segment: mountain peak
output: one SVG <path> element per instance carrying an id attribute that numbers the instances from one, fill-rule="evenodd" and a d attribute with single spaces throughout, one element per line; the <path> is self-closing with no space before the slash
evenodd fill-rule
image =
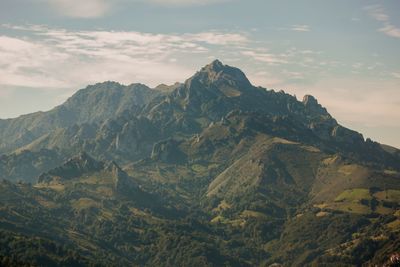
<path id="1" fill-rule="evenodd" d="M 217 72 L 223 69 L 225 65 L 220 61 L 217 59 L 213 61 L 209 64 L 204 67 L 207 68 Z"/>
<path id="2" fill-rule="evenodd" d="M 245 74 L 239 69 L 235 67 L 232 67 L 228 65 L 224 65 L 220 60 L 215 60 L 209 64 L 205 66 L 189 80 L 198 80 L 201 84 L 210 86 L 211 85 L 215 85 L 216 87 L 229 85 L 230 87 L 234 87 L 240 90 L 252 86 L 250 82 L 247 78 Z"/>

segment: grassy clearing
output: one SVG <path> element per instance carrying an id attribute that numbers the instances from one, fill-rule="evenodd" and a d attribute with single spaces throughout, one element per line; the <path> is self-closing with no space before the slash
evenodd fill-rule
<path id="1" fill-rule="evenodd" d="M 375 212 L 379 214 L 386 215 L 391 214 L 393 213 L 393 209 L 380 205 L 376 207 Z"/>
<path id="2" fill-rule="evenodd" d="M 220 215 L 219 215 L 215 217 L 211 220 L 211 223 L 228 224 L 235 227 L 242 227 L 246 224 L 246 220 L 242 218 L 241 218 L 230 220 Z"/>
<path id="3" fill-rule="evenodd" d="M 114 192 L 113 193 L 113 189 L 109 187 L 104 186 L 100 186 L 96 188 L 96 193 L 97 193 L 104 197 L 112 197 Z"/>
<path id="4" fill-rule="evenodd" d="M 343 174 L 347 176 L 352 175 L 354 173 L 355 173 L 361 169 L 362 168 L 358 165 L 354 164 L 349 164 L 351 165 L 347 165 L 341 166 L 338 171 L 338 172 Z"/>
<path id="5" fill-rule="evenodd" d="M 231 207 L 231 205 L 224 200 L 222 200 L 219 205 L 215 208 L 213 210 L 214 212 L 218 212 L 232 208 Z"/>
<path id="6" fill-rule="evenodd" d="M 131 212 L 133 216 L 141 217 L 146 219 L 149 223 L 157 223 L 162 222 L 162 219 L 159 218 L 155 216 L 140 209 L 134 207 L 130 207 L 129 209 Z"/>
<path id="7" fill-rule="evenodd" d="M 357 189 L 350 189 L 343 191 L 340 195 L 335 198 L 335 202 L 348 201 L 356 202 L 359 201 L 363 199 L 367 200 L 371 200 L 373 198 L 372 197 L 369 190 L 367 189 L 359 188 L 355 188 Z"/>
<path id="8" fill-rule="evenodd" d="M 277 137 L 273 137 L 271 140 L 271 143 L 276 144 L 274 143 L 287 144 L 291 144 L 295 145 L 300 143 L 296 142 L 285 139 Z"/>
<path id="9" fill-rule="evenodd" d="M 191 168 L 194 172 L 201 173 L 208 171 L 208 168 L 202 165 L 198 164 L 193 164 L 191 167 Z"/>
<path id="10" fill-rule="evenodd" d="M 399 173 L 397 171 L 393 170 L 385 169 L 383 173 L 389 175 L 396 175 Z"/>
<path id="11" fill-rule="evenodd" d="M 343 203 L 335 203 L 335 206 L 334 204 L 333 209 L 345 212 L 360 214 L 368 214 L 372 212 L 371 208 L 365 205 L 359 204 L 361 203 L 350 202 L 347 202 Z"/>
<path id="12" fill-rule="evenodd" d="M 377 200 L 391 202 L 396 203 L 400 203 L 400 190 L 396 190 L 388 189 L 390 190 L 381 191 L 374 194 L 374 196 Z"/>
<path id="13" fill-rule="evenodd" d="M 46 208 L 53 209 L 53 208 L 57 208 L 59 206 L 56 202 L 45 199 L 41 197 L 37 197 L 36 200 L 40 205 Z"/>
<path id="14" fill-rule="evenodd" d="M 46 188 L 51 189 L 55 191 L 60 192 L 65 190 L 65 185 L 60 183 L 52 183 L 47 185 L 45 184 L 40 184 L 33 186 L 36 188 L 40 189 L 44 189 Z"/>
<path id="15" fill-rule="evenodd" d="M 219 215 L 215 217 L 211 220 L 211 223 L 223 223 L 223 224 L 228 222 L 229 220 L 224 217 L 220 215 Z"/>
<path id="16" fill-rule="evenodd" d="M 251 217 L 258 218 L 262 218 L 266 219 L 267 217 L 266 215 L 260 212 L 249 210 L 244 210 L 241 214 L 240 216 L 243 218 L 247 218 Z"/>
<path id="17" fill-rule="evenodd" d="M 71 203 L 72 207 L 76 210 L 79 210 L 86 209 L 94 207 L 95 208 L 99 208 L 100 206 L 100 204 L 92 199 L 88 198 L 81 198 L 77 200 L 72 200 Z"/>
<path id="18" fill-rule="evenodd" d="M 312 146 L 303 146 L 305 145 L 301 146 L 300 147 L 305 150 L 310 152 L 317 153 L 321 152 L 320 149 L 317 148 Z"/>
<path id="19" fill-rule="evenodd" d="M 400 220 L 398 219 L 394 221 L 387 224 L 386 226 L 390 229 L 394 231 L 399 231 L 400 229 Z"/>
<path id="20" fill-rule="evenodd" d="M 382 215 L 395 214 L 399 214 L 400 217 L 400 212 L 396 212 L 393 207 L 389 207 L 383 203 L 385 202 L 400 203 L 400 190 L 389 190 L 377 192 L 372 195 L 369 189 L 361 188 L 355 188 L 346 190 L 341 193 L 335 198 L 334 202 L 325 204 L 315 205 L 313 206 L 322 209 L 328 209 L 359 214 L 368 214 L 374 212 Z M 375 205 L 370 204 L 375 201 Z"/>
<path id="21" fill-rule="evenodd" d="M 320 209 L 328 208 L 328 204 L 326 203 L 322 203 L 320 204 L 314 204 L 313 206 Z"/>
<path id="22" fill-rule="evenodd" d="M 340 160 L 340 157 L 336 155 L 335 156 L 327 158 L 326 158 L 321 162 L 325 165 L 331 165 Z"/>
<path id="23" fill-rule="evenodd" d="M 330 213 L 329 212 L 321 211 L 317 213 L 316 216 L 317 217 L 324 217 L 330 215 Z"/>

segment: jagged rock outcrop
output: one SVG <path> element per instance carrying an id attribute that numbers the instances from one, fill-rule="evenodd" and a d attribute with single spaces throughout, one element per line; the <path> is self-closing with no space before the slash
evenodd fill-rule
<path id="1" fill-rule="evenodd" d="M 118 164 L 113 161 L 111 162 L 110 162 L 105 166 L 105 170 L 111 174 L 113 180 L 115 193 L 116 192 L 120 194 L 134 195 L 139 189 L 138 185 L 137 185 L 129 175 L 118 166 Z"/>
<path id="2" fill-rule="evenodd" d="M 330 116 L 326 109 L 319 104 L 316 98 L 310 95 L 305 95 L 303 98 L 302 102 L 308 112 L 309 113 L 315 115 Z"/>
<path id="3" fill-rule="evenodd" d="M 86 153 L 84 151 L 78 155 L 68 160 L 61 166 L 55 168 L 43 174 L 38 177 L 38 183 L 44 183 L 52 181 L 54 178 L 58 178 L 62 180 L 68 180 L 79 177 L 86 173 L 92 173 L 97 172 L 104 168 L 104 163 L 98 161 L 94 159 Z"/>
<path id="4" fill-rule="evenodd" d="M 364 143 L 364 139 L 362 135 L 362 134 L 339 125 L 338 125 L 333 128 L 331 135 L 335 140 L 336 141 L 344 144 L 353 145 L 359 145 Z"/>

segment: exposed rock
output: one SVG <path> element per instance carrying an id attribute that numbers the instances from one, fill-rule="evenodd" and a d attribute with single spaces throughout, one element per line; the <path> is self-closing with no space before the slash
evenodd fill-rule
<path id="1" fill-rule="evenodd" d="M 85 173 L 91 173 L 99 171 L 104 168 L 104 163 L 97 161 L 84 152 L 83 152 L 78 155 L 68 160 L 61 166 L 49 171 L 46 173 L 40 175 L 38 179 L 38 183 L 49 182 L 55 177 L 66 180 L 78 177 Z"/>
<path id="2" fill-rule="evenodd" d="M 104 170 L 106 170 L 111 173 L 114 183 L 114 188 L 117 193 L 126 194 L 133 194 L 138 191 L 138 186 L 127 173 L 120 168 L 116 163 L 112 161 L 112 162 L 108 163 Z"/>
<path id="3" fill-rule="evenodd" d="M 178 141 L 171 139 L 163 141 L 162 141 L 155 144 L 152 152 L 151 157 L 153 160 L 160 161 L 165 163 L 180 164 L 186 162 L 187 158 L 187 156 L 180 150 Z"/>
<path id="4" fill-rule="evenodd" d="M 333 128 L 331 135 L 335 140 L 336 141 L 348 144 L 362 144 L 364 141 L 362 134 L 339 125 L 338 125 Z"/>
<path id="5" fill-rule="evenodd" d="M 318 102 L 316 98 L 315 98 L 311 95 L 305 95 L 302 102 L 306 109 L 311 113 L 315 113 L 319 115 L 328 115 L 326 108 L 322 107 Z"/>

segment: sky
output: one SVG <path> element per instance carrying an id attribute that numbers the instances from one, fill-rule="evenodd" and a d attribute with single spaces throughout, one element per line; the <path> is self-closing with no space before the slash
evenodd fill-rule
<path id="1" fill-rule="evenodd" d="M 281 90 L 294 95 L 300 100 L 306 93 L 315 96 L 342 125 L 361 132 L 365 137 L 400 148 L 400 0 L 379 1 L 363 0 L 278 0 L 48 0 L 0 0 L 0 118 L 10 118 L 40 110 L 44 111 L 62 103 L 79 89 L 95 83 L 110 80 L 128 84 L 140 82 L 153 87 L 161 83 L 170 84 L 184 81 L 205 65 L 217 58 L 226 64 L 242 69 L 254 85 L 276 90 Z"/>

